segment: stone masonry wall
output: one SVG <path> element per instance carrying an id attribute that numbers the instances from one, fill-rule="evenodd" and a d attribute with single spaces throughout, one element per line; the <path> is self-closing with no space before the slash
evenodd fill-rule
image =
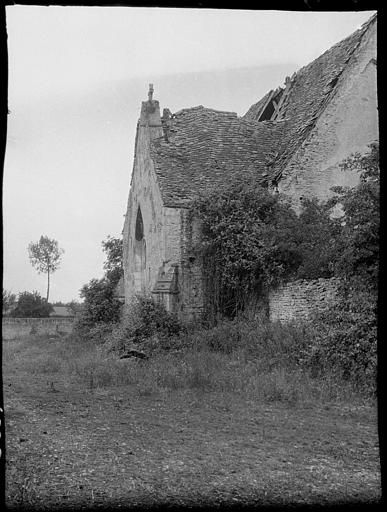
<path id="1" fill-rule="evenodd" d="M 285 322 L 300 319 L 307 319 L 314 313 L 322 311 L 336 300 L 338 286 L 339 282 L 337 278 L 330 279 L 304 280 L 299 280 L 288 283 L 274 290 L 269 293 L 269 317 L 271 321 L 278 321 Z"/>
<path id="2" fill-rule="evenodd" d="M 32 335 L 51 335 L 68 334 L 72 332 L 73 324 L 73 319 L 63 318 L 2 318 L 2 336 L 4 340 L 11 340 L 16 338 L 29 336 Z"/>
<path id="3" fill-rule="evenodd" d="M 157 104 L 152 119 L 147 110 L 147 104 L 143 102 L 141 114 L 137 129 L 134 166 L 123 232 L 123 241 L 125 300 L 126 304 L 135 293 L 151 293 L 155 286 L 161 267 L 168 272 L 173 265 L 177 265 L 179 294 L 173 298 L 174 308 L 180 317 L 186 319 L 193 319 L 197 317 L 202 308 L 201 287 L 201 271 L 197 263 L 187 256 L 187 248 L 191 238 L 191 231 L 187 226 L 185 209 L 164 206 L 159 183 L 150 151 L 150 141 L 162 135 L 161 124 L 158 123 Z M 143 237 L 141 242 L 135 239 L 136 223 L 139 207 L 142 215 Z M 172 298 L 163 293 L 163 300 L 167 308 L 170 308 Z"/>
<path id="4" fill-rule="evenodd" d="M 179 216 L 178 212 L 163 207 L 160 191 L 157 183 L 152 160 L 149 156 L 149 139 L 146 129 L 140 128 L 137 136 L 136 157 L 128 203 L 128 207 L 123 231 L 124 249 L 124 263 L 125 297 L 126 303 L 135 293 L 143 291 L 151 292 L 156 282 L 159 269 L 164 261 L 173 260 L 178 257 L 179 248 L 177 235 L 176 245 L 172 234 L 179 229 Z M 144 230 L 145 250 L 145 259 L 142 271 L 142 280 L 143 288 L 141 291 L 141 283 L 136 275 L 137 270 L 135 266 L 135 229 L 137 214 L 139 206 L 142 214 Z"/>
<path id="5" fill-rule="evenodd" d="M 203 309 L 203 288 L 202 271 L 200 263 L 197 259 L 193 251 L 193 247 L 198 239 L 200 230 L 198 223 L 189 219 L 187 210 L 181 208 L 181 222 L 180 243 L 181 251 L 180 290 L 180 316 L 185 319 L 193 321 L 201 316 Z"/>
<path id="6" fill-rule="evenodd" d="M 343 74 L 337 87 L 337 91 L 318 120 L 310 135 L 291 159 L 288 164 L 279 183 L 279 191 L 289 195 L 297 208 L 301 197 L 309 197 L 314 196 L 320 199 L 326 199 L 331 195 L 330 188 L 337 185 L 344 186 L 355 186 L 360 178 L 357 172 L 341 171 L 339 164 L 353 152 L 365 153 L 370 142 L 378 140 L 377 94 L 376 85 L 376 24 L 366 36 L 366 40 L 355 52 Z"/>

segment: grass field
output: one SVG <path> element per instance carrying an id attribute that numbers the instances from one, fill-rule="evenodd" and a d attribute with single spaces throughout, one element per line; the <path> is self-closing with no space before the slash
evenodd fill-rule
<path id="1" fill-rule="evenodd" d="M 3 342 L 3 370 L 7 452 L 6 495 L 8 509 L 57 509 L 145 507 L 159 505 L 209 506 L 246 505 L 298 505 L 367 503 L 376 504 L 381 499 L 376 411 L 375 403 L 343 389 L 339 392 L 319 381 L 306 380 L 300 384 L 300 374 L 288 377 L 281 368 L 266 374 L 257 363 L 235 355 L 186 353 L 160 354 L 147 361 L 119 360 L 105 356 L 96 348 L 68 338 L 33 338 Z"/>

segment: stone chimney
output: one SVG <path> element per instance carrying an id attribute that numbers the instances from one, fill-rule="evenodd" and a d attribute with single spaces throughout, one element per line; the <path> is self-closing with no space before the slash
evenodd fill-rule
<path id="1" fill-rule="evenodd" d="M 153 93 L 154 91 L 153 84 L 149 84 L 148 99 L 147 101 L 142 102 L 139 124 L 142 127 L 147 127 L 149 130 L 149 135 L 151 140 L 163 136 L 163 132 L 160 113 L 160 107 L 158 101 L 153 99 Z"/>

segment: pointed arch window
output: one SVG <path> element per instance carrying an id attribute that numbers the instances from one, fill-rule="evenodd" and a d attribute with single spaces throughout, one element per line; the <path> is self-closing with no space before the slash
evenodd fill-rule
<path id="1" fill-rule="evenodd" d="M 142 216 L 141 209 L 142 208 L 138 207 L 136 220 L 135 231 L 135 238 L 137 241 L 141 241 L 144 237 L 144 231 L 143 220 Z"/>
<path id="2" fill-rule="evenodd" d="M 139 205 L 137 212 L 135 227 L 134 254 L 134 271 L 135 289 L 139 292 L 144 291 L 146 282 L 146 277 L 145 273 L 146 265 L 146 243 L 144 235 L 144 226 L 143 219 L 140 206 Z"/>

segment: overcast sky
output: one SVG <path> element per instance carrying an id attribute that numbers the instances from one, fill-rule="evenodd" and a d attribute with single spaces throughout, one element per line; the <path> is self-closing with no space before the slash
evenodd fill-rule
<path id="1" fill-rule="evenodd" d="M 46 281 L 44 275 L 38 275 L 29 263 L 27 249 L 29 242 L 38 240 L 42 234 L 56 239 L 65 251 L 61 268 L 53 275 L 50 301 L 79 299 L 79 289 L 94 277 L 102 277 L 104 256 L 100 244 L 108 235 L 121 236 L 132 168 L 135 130 L 141 102 L 147 99 L 148 82 L 154 83 L 154 97 L 160 101 L 161 109 L 167 107 L 172 111 L 201 104 L 207 107 L 243 114 L 270 89 L 282 85 L 285 77 L 305 65 L 358 28 L 372 15 L 373 11 L 316 13 L 305 12 L 107 7 L 7 6 L 7 22 L 9 67 L 9 108 L 7 142 L 3 186 L 4 258 L 4 287 L 14 293 L 36 290 L 45 296 Z"/>

